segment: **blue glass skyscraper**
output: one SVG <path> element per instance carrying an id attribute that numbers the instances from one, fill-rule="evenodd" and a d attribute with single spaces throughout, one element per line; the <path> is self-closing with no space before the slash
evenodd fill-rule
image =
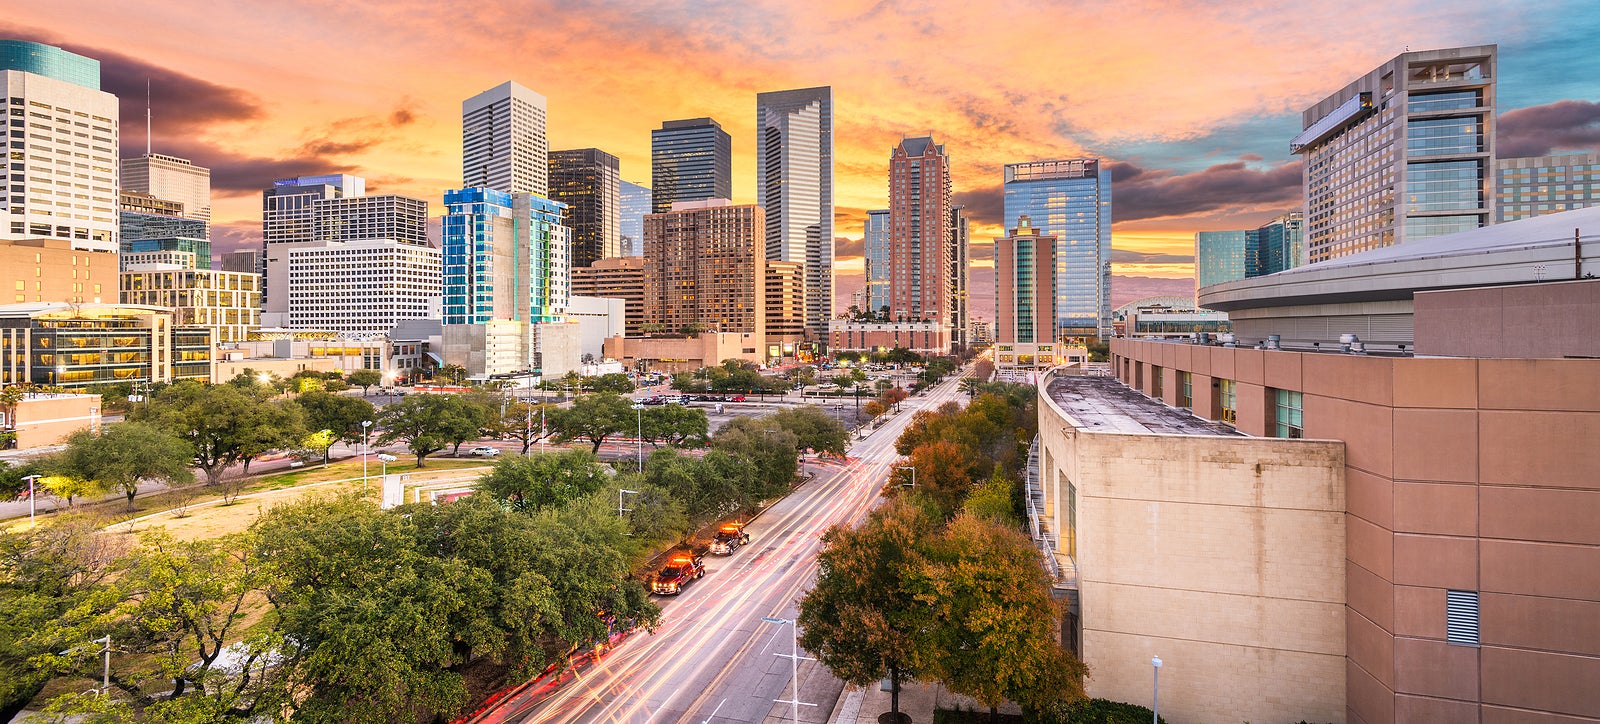
<path id="1" fill-rule="evenodd" d="M 95 90 L 101 90 L 100 62 L 53 46 L 21 40 L 0 40 L 0 70 L 13 70 L 31 73 L 75 84 Z"/>
<path id="2" fill-rule="evenodd" d="M 866 308 L 860 311 L 875 314 L 880 313 L 889 304 L 890 264 L 890 210 L 868 210 L 864 226 L 864 259 Z"/>
<path id="3" fill-rule="evenodd" d="M 1111 336 L 1110 274 L 1112 209 L 1110 172 L 1101 168 L 1098 159 L 1073 159 L 1010 164 L 1004 167 L 1005 228 L 1017 228 L 1020 217 L 1026 214 L 1041 234 L 1056 237 L 1055 286 L 1057 339 L 1097 337 L 1103 340 Z"/>
<path id="4" fill-rule="evenodd" d="M 470 188 L 447 191 L 444 196 L 447 212 L 442 221 L 442 242 L 444 281 L 443 321 L 445 325 L 480 324 L 500 320 L 520 321 L 532 324 L 561 321 L 570 299 L 569 230 L 560 223 L 566 205 L 534 194 L 510 194 L 486 188 Z"/>

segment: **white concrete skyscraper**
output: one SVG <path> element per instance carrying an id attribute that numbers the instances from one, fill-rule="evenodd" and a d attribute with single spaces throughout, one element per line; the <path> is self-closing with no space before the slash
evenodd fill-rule
<path id="1" fill-rule="evenodd" d="M 506 193 L 530 193 L 548 197 L 549 145 L 546 133 L 546 99 L 541 95 L 515 82 L 507 82 L 462 101 L 463 187 L 488 188 Z"/>
<path id="2" fill-rule="evenodd" d="M 140 156 L 122 159 L 120 174 L 121 190 L 149 194 L 159 199 L 183 203 L 183 218 L 208 222 L 208 228 L 212 210 L 210 195 L 210 173 L 207 168 L 196 166 L 189 160 L 163 154 L 147 153 Z"/>
<path id="3" fill-rule="evenodd" d="M 826 338 L 833 307 L 833 151 L 831 87 L 812 88 L 759 93 L 757 115 L 757 192 L 766 216 L 766 255 L 769 260 L 803 263 L 805 285 L 805 324 L 817 340 Z"/>

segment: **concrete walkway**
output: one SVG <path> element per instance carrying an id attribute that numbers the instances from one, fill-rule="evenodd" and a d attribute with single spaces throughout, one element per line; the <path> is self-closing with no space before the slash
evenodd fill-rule
<path id="1" fill-rule="evenodd" d="M 974 711 L 987 711 L 974 700 L 950 692 L 938 683 L 902 682 L 899 704 L 900 711 L 910 717 L 912 724 L 933 724 L 935 709 Z M 877 724 L 879 715 L 891 711 L 891 694 L 878 684 L 864 688 L 846 687 L 828 720 L 829 724 Z M 1017 705 L 1009 703 L 998 708 L 1001 714 L 1020 715 L 1021 711 Z"/>

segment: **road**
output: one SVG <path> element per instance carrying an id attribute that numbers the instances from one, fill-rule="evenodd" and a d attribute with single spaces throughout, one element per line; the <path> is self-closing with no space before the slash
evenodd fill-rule
<path id="1" fill-rule="evenodd" d="M 816 477 L 747 526 L 753 541 L 725 559 L 707 555 L 707 575 L 664 604 L 663 623 L 654 634 L 636 633 L 575 673 L 566 674 L 558 689 L 549 682 L 523 690 L 474 722 L 686 722 L 724 724 L 792 720 L 791 705 L 774 701 L 790 698 L 792 632 L 789 626 L 764 623 L 763 617 L 795 619 L 797 601 L 814 579 L 821 534 L 832 525 L 859 521 L 873 507 L 896 459 L 893 444 L 915 410 L 958 399 L 958 374 L 903 405 L 904 411 L 866 438 L 856 441 L 845 463 L 807 463 Z M 814 662 L 806 662 L 800 669 L 800 699 L 817 705 L 800 707 L 801 721 L 825 722 L 843 686 Z"/>

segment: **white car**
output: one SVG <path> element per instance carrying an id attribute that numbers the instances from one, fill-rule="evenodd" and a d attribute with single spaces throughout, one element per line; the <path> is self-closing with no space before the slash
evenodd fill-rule
<path id="1" fill-rule="evenodd" d="M 480 457 L 494 457 L 500 454 L 500 449 L 489 446 L 480 446 L 470 449 L 469 454 Z"/>

